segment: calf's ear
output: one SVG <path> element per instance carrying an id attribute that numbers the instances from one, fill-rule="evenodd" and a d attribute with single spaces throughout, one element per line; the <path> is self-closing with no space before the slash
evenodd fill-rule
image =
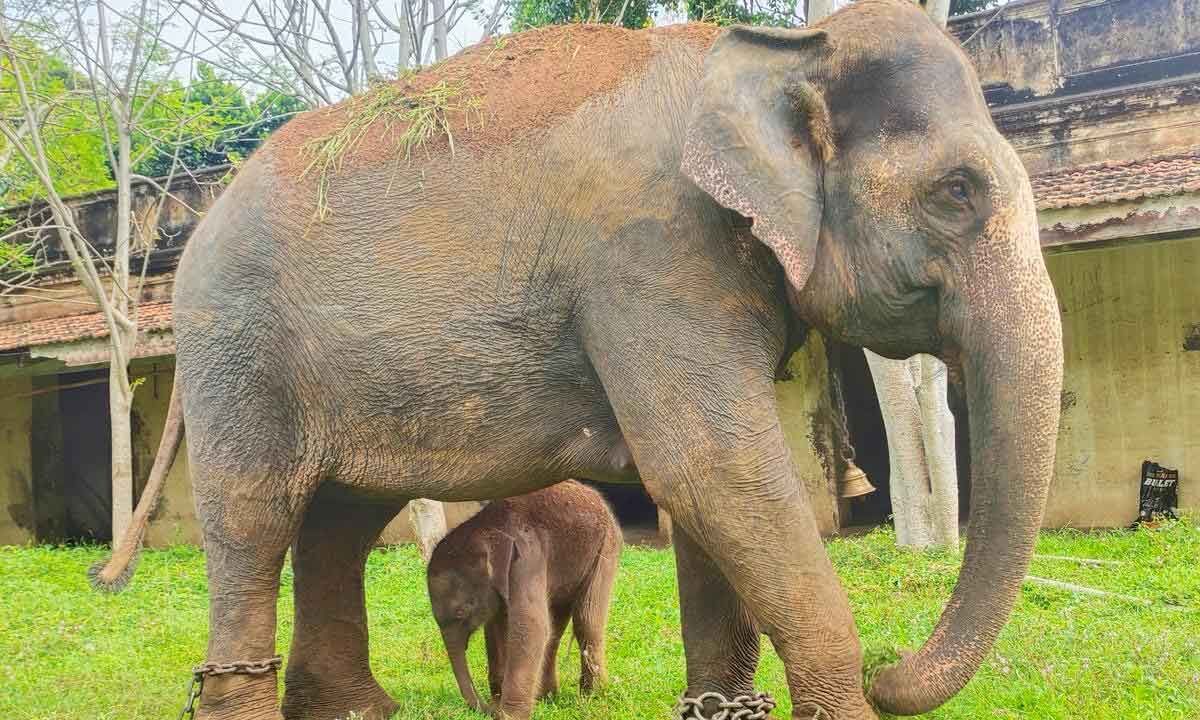
<path id="1" fill-rule="evenodd" d="M 509 603 L 511 594 L 512 570 L 513 566 L 516 561 L 518 551 L 516 540 L 505 534 L 501 534 L 489 548 L 487 558 L 487 570 L 491 585 L 495 591 L 499 594 L 506 604 Z"/>

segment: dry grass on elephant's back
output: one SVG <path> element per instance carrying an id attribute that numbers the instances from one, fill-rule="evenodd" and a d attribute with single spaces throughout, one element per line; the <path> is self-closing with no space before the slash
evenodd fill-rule
<path id="1" fill-rule="evenodd" d="M 644 68 L 659 46 L 655 39 L 677 39 L 704 53 L 721 30 L 713 25 L 691 24 L 637 31 L 596 24 L 577 24 L 537 29 L 481 42 L 438 64 L 377 87 L 334 106 L 305 113 L 281 128 L 270 142 L 284 163 L 284 171 L 294 177 L 311 171 L 314 144 L 336 136 L 357 121 L 366 127 L 354 131 L 350 146 L 342 149 L 336 163 L 336 173 L 375 163 L 394 162 L 399 155 L 442 152 L 452 141 L 455 148 L 483 148 L 502 144 L 529 131 L 550 126 L 557 119 L 574 111 L 587 100 L 608 93 Z M 435 132 L 415 147 L 406 136 L 412 111 L 423 103 L 438 104 L 450 133 Z M 397 113 L 380 110 L 379 97 L 396 99 Z M 363 112 L 375 113 L 368 123 L 361 123 Z"/>

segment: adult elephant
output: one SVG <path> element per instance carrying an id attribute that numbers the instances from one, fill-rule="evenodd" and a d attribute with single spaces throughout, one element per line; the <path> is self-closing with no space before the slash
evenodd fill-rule
<path id="1" fill-rule="evenodd" d="M 1059 311 L 1041 256 L 1031 185 L 1014 151 L 995 130 L 971 66 L 954 43 L 908 0 L 861 0 L 809 30 L 681 27 L 634 32 L 595 26 L 548 29 L 490 42 L 410 79 L 396 105 L 361 100 L 294 119 L 247 163 L 197 229 L 180 264 L 175 285 L 176 414 L 186 426 L 191 475 L 207 553 L 211 620 L 209 662 L 255 662 L 274 654 L 279 569 L 292 546 L 297 613 L 282 714 L 289 718 L 331 717 L 358 709 L 382 717 L 397 707 L 369 673 L 362 577 L 365 554 L 383 527 L 413 497 L 450 501 L 513 496 L 570 477 L 642 482 L 674 519 L 689 693 L 749 691 L 764 632 L 782 657 L 797 718 L 870 718 L 875 710 L 916 714 L 941 705 L 970 680 L 1010 613 L 1031 554 L 1053 462 L 1062 365 Z M 780 427 L 772 379 L 809 328 L 893 358 L 937 353 L 960 375 L 969 404 L 973 482 L 969 541 L 959 582 L 932 636 L 922 649 L 879 673 L 864 695 L 860 646 L 848 602 L 824 550 Z M 233 673 L 209 677 L 200 700 L 204 718 L 277 718 L 275 677 Z M 411 146 L 429 119 L 454 133 L 454 142 Z M 319 151 L 362 131 L 364 139 L 347 156 L 327 165 Z M 116 579 L 129 563 L 127 551 L 98 573 L 100 583 Z M 165 467 L 179 430 L 168 434 L 159 465 Z"/>

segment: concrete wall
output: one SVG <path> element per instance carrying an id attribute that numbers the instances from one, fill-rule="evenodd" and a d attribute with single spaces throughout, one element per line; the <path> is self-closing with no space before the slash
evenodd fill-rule
<path id="1" fill-rule="evenodd" d="M 135 434 L 133 439 L 135 483 L 139 493 L 148 480 L 165 424 L 174 378 L 172 360 L 165 359 L 157 363 L 149 362 L 134 364 L 134 376 L 146 378 L 135 393 L 133 406 Z M 163 494 L 151 519 L 146 538 L 147 546 L 158 547 L 183 543 L 199 544 L 201 540 L 200 528 L 196 520 L 188 466 L 186 437 L 167 479 Z"/>
<path id="2" fill-rule="evenodd" d="M 976 69 L 999 129 L 1016 148 L 1028 171 L 1033 174 L 1102 161 L 1125 161 L 1195 145 L 1200 132 L 1200 80 L 1196 79 L 1200 69 L 1200 0 L 1014 0 L 999 13 L 990 10 L 952 20 L 949 31 L 961 40 Z"/>
<path id="3" fill-rule="evenodd" d="M 33 385 L 28 377 L 0 378 L 0 545 L 18 545 L 33 541 L 35 521 L 31 480 L 33 476 L 30 445 L 32 414 L 31 390 Z"/>
<path id="4" fill-rule="evenodd" d="M 1180 501 L 1184 507 L 1200 511 L 1200 242 L 1199 238 L 1052 254 L 1046 258 L 1062 310 L 1066 359 L 1063 405 L 1055 472 L 1046 518 L 1047 526 L 1120 526 L 1132 522 L 1137 515 L 1140 463 L 1147 458 L 1181 471 Z"/>

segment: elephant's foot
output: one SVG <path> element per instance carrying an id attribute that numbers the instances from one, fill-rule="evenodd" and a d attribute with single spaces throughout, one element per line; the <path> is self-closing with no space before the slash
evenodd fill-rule
<path id="1" fill-rule="evenodd" d="M 208 676 L 205 680 L 195 720 L 284 720 L 279 710 L 277 682 L 275 672 L 260 676 L 229 674 L 231 675 Z"/>
<path id="2" fill-rule="evenodd" d="M 365 720 L 388 720 L 399 707 L 372 676 L 334 678 L 305 672 L 301 669 L 289 667 L 283 704 L 283 717 L 287 720 L 330 720 L 334 718 L 347 718 L 353 712 Z"/>

